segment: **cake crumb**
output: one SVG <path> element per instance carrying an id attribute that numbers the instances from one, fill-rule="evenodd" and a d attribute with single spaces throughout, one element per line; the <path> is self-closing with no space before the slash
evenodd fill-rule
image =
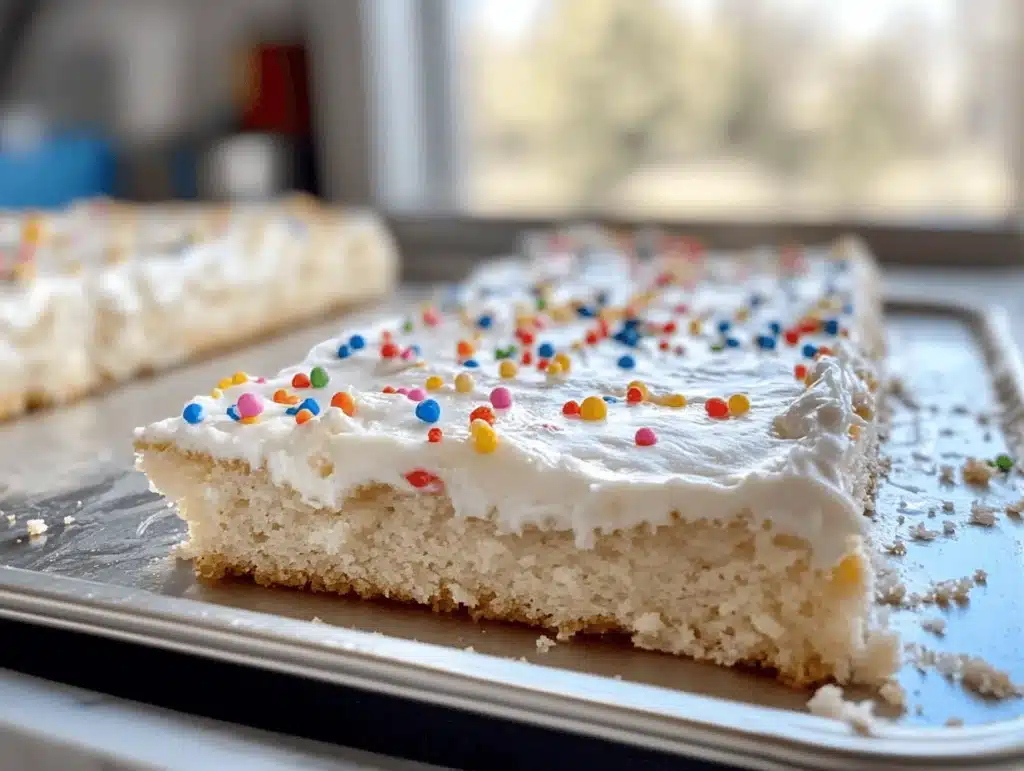
<path id="1" fill-rule="evenodd" d="M 904 542 L 897 537 L 893 543 L 885 547 L 885 551 L 889 554 L 895 556 L 905 556 L 907 551 Z"/>
<path id="2" fill-rule="evenodd" d="M 918 523 L 910 529 L 910 534 L 913 540 L 924 541 L 931 541 L 938 537 L 939 533 L 938 531 L 929 529 L 922 523 Z"/>
<path id="3" fill-rule="evenodd" d="M 917 704 L 914 709 L 915 715 L 919 716 L 923 715 L 923 705 L 919 704 Z"/>
<path id="4" fill-rule="evenodd" d="M 935 617 L 937 618 L 926 619 L 921 622 L 921 627 L 925 630 L 937 636 L 941 637 L 945 635 L 946 627 L 946 620 L 940 617 Z"/>
<path id="5" fill-rule="evenodd" d="M 858 733 L 864 735 L 870 735 L 874 724 L 873 703 L 870 699 L 858 703 L 844 700 L 842 687 L 831 684 L 827 684 L 819 688 L 807 703 L 807 707 L 811 714 L 821 717 L 837 720 L 846 723 Z"/>
<path id="6" fill-rule="evenodd" d="M 980 568 L 975 570 L 973 577 L 974 581 L 977 585 L 986 585 L 988 576 L 987 571 Z"/>
<path id="7" fill-rule="evenodd" d="M 955 470 L 952 465 L 942 464 L 939 468 L 939 481 L 945 484 L 955 484 Z"/>
<path id="8" fill-rule="evenodd" d="M 943 511 L 947 512 L 947 513 L 955 511 L 955 506 L 953 501 L 949 500 L 944 500 L 942 503 L 942 507 Z"/>
<path id="9" fill-rule="evenodd" d="M 902 709 L 905 708 L 906 698 L 906 693 L 902 686 L 895 680 L 888 680 L 883 684 L 879 690 L 879 697 L 888 704 Z"/>
<path id="10" fill-rule="evenodd" d="M 944 607 L 954 601 L 961 605 L 967 604 L 971 590 L 975 585 L 972 578 L 965 577 L 957 579 L 950 579 L 933 584 L 927 592 L 921 597 L 921 601 L 926 604 L 937 604 Z"/>
<path id="11" fill-rule="evenodd" d="M 944 534 L 948 536 L 955 534 L 956 528 L 955 523 L 952 521 L 947 519 L 942 522 Z"/>
<path id="12" fill-rule="evenodd" d="M 969 521 L 972 524 L 987 527 L 994 527 L 996 520 L 995 513 L 995 509 L 984 505 L 977 501 L 971 503 L 971 515 Z"/>
<path id="13" fill-rule="evenodd" d="M 964 654 L 937 652 L 916 643 L 908 643 L 904 649 L 908 654 L 910 662 L 921 671 L 932 668 L 951 681 L 959 681 L 962 687 L 979 695 L 996 699 L 1016 698 L 1022 695 L 1022 689 L 1014 684 L 1007 673 L 998 669 L 982 658 Z"/>
<path id="14" fill-rule="evenodd" d="M 1005 511 L 1007 515 L 1015 518 L 1020 519 L 1024 510 L 1024 498 L 1022 498 L 1016 502 L 1006 505 Z"/>
<path id="15" fill-rule="evenodd" d="M 535 642 L 536 648 L 539 653 L 547 653 L 552 648 L 556 646 L 557 642 L 553 639 L 545 635 L 540 635 Z"/>
<path id="16" fill-rule="evenodd" d="M 26 522 L 27 531 L 29 535 L 33 537 L 42 535 L 48 530 L 48 526 L 43 519 L 31 519 Z"/>
<path id="17" fill-rule="evenodd" d="M 994 473 L 994 467 L 988 465 L 985 461 L 970 457 L 965 462 L 961 468 L 962 477 L 966 483 L 980 486 L 987 487 Z"/>
<path id="18" fill-rule="evenodd" d="M 947 727 L 962 727 L 964 723 L 963 719 L 958 717 L 950 717 L 946 719 L 944 725 Z"/>
<path id="19" fill-rule="evenodd" d="M 67 526 L 72 524 L 76 521 L 74 516 L 69 515 L 64 517 L 63 522 L 64 525 Z"/>

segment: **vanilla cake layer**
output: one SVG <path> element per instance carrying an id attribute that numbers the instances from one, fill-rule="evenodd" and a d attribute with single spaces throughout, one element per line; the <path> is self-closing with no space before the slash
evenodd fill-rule
<path id="1" fill-rule="evenodd" d="M 218 349 L 246 341 L 334 308 L 383 295 L 391 289 L 397 273 L 397 255 L 392 240 L 378 218 L 366 212 L 335 212 L 298 198 L 273 205 L 229 208 L 168 206 L 134 207 L 106 203 L 82 205 L 59 214 L 10 216 L 0 225 L 0 255 L 14 255 L 2 265 L 10 271 L 0 288 L 0 418 L 12 417 L 30 407 L 67 402 L 105 385 L 169 367 Z"/>
<path id="2" fill-rule="evenodd" d="M 874 265 L 852 241 L 828 251 L 675 257 L 635 263 L 607 251 L 583 259 L 565 255 L 491 265 L 441 307 L 323 342 L 303 362 L 261 382 L 246 374 L 219 397 L 199 396 L 178 416 L 137 431 L 139 465 L 190 525 L 187 551 L 202 576 L 251 575 L 263 583 L 391 597 L 574 632 L 615 630 L 628 633 L 639 646 L 731 664 L 748 663 L 774 668 L 788 682 L 879 681 L 895 667 L 894 648 L 870 630 L 871 570 L 863 550 L 863 509 L 872 491 L 877 447 L 875 391 L 882 348 L 879 288 Z"/>

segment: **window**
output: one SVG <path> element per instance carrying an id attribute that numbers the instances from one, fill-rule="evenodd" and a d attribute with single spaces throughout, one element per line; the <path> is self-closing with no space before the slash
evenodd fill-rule
<path id="1" fill-rule="evenodd" d="M 639 0 L 462 0 L 456 3 L 459 95 L 452 120 L 459 122 L 463 156 L 460 196 L 463 209 L 474 214 L 548 217 L 584 212 L 673 219 L 906 222 L 947 225 L 1008 220 L 1016 206 L 1015 133 L 1012 32 L 1018 25 L 1016 0 Z"/>

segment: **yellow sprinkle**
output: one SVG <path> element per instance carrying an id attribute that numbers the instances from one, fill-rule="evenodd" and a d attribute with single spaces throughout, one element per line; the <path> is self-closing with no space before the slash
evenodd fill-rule
<path id="1" fill-rule="evenodd" d="M 673 408 L 682 408 L 686 406 L 687 402 L 686 397 L 681 394 L 675 393 L 664 396 L 661 403 L 665 406 Z"/>
<path id="2" fill-rule="evenodd" d="M 474 448 L 478 453 L 485 454 L 493 453 L 497 449 L 498 443 L 498 437 L 493 427 L 486 421 L 482 419 L 476 419 L 471 422 L 470 428 L 471 436 Z"/>
<path id="3" fill-rule="evenodd" d="M 217 387 L 222 390 L 229 388 L 234 384 L 231 378 L 223 378 L 218 382 Z"/>
<path id="4" fill-rule="evenodd" d="M 210 394 L 212 398 L 216 399 L 220 399 L 223 395 L 221 388 L 213 388 Z"/>
<path id="5" fill-rule="evenodd" d="M 732 415 L 742 415 L 749 411 L 751 405 L 749 398 L 743 393 L 731 395 L 728 400 L 728 407 Z"/>
<path id="6" fill-rule="evenodd" d="M 240 418 L 240 422 L 247 425 L 253 424 L 259 421 L 259 416 L 248 416 L 246 417 Z"/>
<path id="7" fill-rule="evenodd" d="M 510 379 L 516 377 L 518 370 L 518 368 L 515 362 L 506 359 L 501 361 L 499 365 L 499 373 L 502 378 Z"/>
<path id="8" fill-rule="evenodd" d="M 750 312 L 748 308 L 743 307 L 738 309 L 735 315 L 736 320 L 739 322 L 743 322 L 747 320 Z"/>
<path id="9" fill-rule="evenodd" d="M 458 393 L 468 393 L 472 391 L 474 387 L 474 381 L 471 375 L 467 373 L 459 373 L 455 379 L 455 386 Z"/>
<path id="10" fill-rule="evenodd" d="M 546 374 L 550 377 L 557 377 L 562 375 L 562 369 L 560 365 L 556 362 L 551 362 L 546 369 Z"/>
<path id="11" fill-rule="evenodd" d="M 571 320 L 573 316 L 571 309 L 567 306 L 555 306 L 550 312 L 552 319 L 556 322 L 561 323 L 565 323 Z"/>
<path id="12" fill-rule="evenodd" d="M 247 374 L 240 371 L 235 373 L 232 377 L 232 384 L 238 385 L 246 383 L 249 379 Z"/>
<path id="13" fill-rule="evenodd" d="M 583 420 L 590 421 L 597 421 L 606 419 L 607 413 L 607 404 L 602 398 L 595 396 L 590 396 L 584 399 L 580 407 L 580 416 Z"/>
<path id="14" fill-rule="evenodd" d="M 855 409 L 855 413 L 860 417 L 866 421 L 872 420 L 873 416 L 873 411 L 869 406 L 865 405 L 861 405 Z"/>
<path id="15" fill-rule="evenodd" d="M 701 334 L 702 328 L 702 323 L 700 319 L 692 319 L 689 323 L 689 330 L 690 334 L 695 336 Z"/>
<path id="16" fill-rule="evenodd" d="M 564 374 L 568 374 L 571 370 L 571 360 L 569 356 L 563 352 L 557 352 L 553 359 L 553 363 L 558 365 Z"/>
<path id="17" fill-rule="evenodd" d="M 637 388 L 641 393 L 644 401 L 650 400 L 650 393 L 648 388 L 643 381 L 635 380 L 629 383 L 627 387 L 627 391 L 631 388 Z"/>
<path id="18" fill-rule="evenodd" d="M 439 389 L 444 385 L 444 381 L 442 377 L 436 375 L 432 375 L 427 378 L 425 382 L 425 388 L 429 391 L 435 391 Z"/>
<path id="19" fill-rule="evenodd" d="M 848 430 L 848 434 L 850 438 L 855 440 L 859 438 L 861 433 L 861 427 L 856 424 L 850 426 Z"/>

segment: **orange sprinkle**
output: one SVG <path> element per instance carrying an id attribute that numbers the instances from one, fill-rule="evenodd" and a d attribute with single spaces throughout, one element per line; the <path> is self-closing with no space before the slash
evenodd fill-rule
<path id="1" fill-rule="evenodd" d="M 819 358 L 823 356 L 828 356 L 832 355 L 832 350 L 827 346 L 820 346 L 817 351 L 816 358 Z"/>
<path id="2" fill-rule="evenodd" d="M 313 417 L 313 413 L 307 409 L 302 409 L 296 414 L 295 419 L 297 424 L 303 424 L 309 421 Z"/>
<path id="3" fill-rule="evenodd" d="M 285 389 L 279 389 L 274 392 L 272 399 L 275 403 L 282 404 L 287 404 L 289 396 Z"/>
<path id="4" fill-rule="evenodd" d="M 311 384 L 309 376 L 304 373 L 297 373 L 292 380 L 292 387 L 297 389 L 302 388 L 309 388 Z"/>
<path id="5" fill-rule="evenodd" d="M 397 392 L 393 386 L 387 385 L 382 388 L 382 393 L 389 394 L 393 394 Z"/>
<path id="6" fill-rule="evenodd" d="M 574 417 L 579 415 L 580 411 L 579 404 L 574 400 L 570 400 L 563 405 L 562 414 L 568 417 Z"/>
<path id="7" fill-rule="evenodd" d="M 243 424 L 250 425 L 256 423 L 259 419 L 259 415 L 251 415 L 253 416 L 248 416 L 240 418 L 240 422 Z"/>
<path id="8" fill-rule="evenodd" d="M 487 405 L 481 405 L 473 410 L 470 415 L 470 422 L 477 420 L 483 420 L 492 425 L 495 423 L 495 416 L 491 407 Z"/>
<path id="9" fill-rule="evenodd" d="M 474 354 L 475 350 L 474 346 L 468 340 L 460 340 L 457 344 L 457 352 L 460 357 L 465 358 L 471 357 Z"/>
<path id="10" fill-rule="evenodd" d="M 347 392 L 342 391 L 334 394 L 331 401 L 331 406 L 341 408 L 346 415 L 352 417 L 355 413 L 356 409 L 354 401 L 351 395 Z"/>

